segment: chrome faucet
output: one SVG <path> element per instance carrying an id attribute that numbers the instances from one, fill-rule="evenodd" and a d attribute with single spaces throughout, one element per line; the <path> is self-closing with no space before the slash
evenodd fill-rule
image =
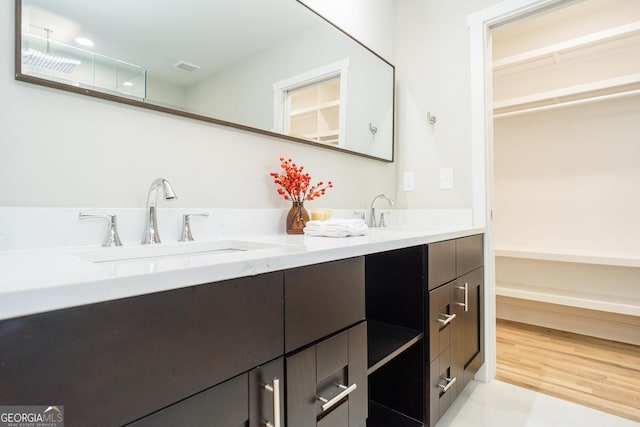
<path id="1" fill-rule="evenodd" d="M 386 199 L 390 206 L 394 207 L 394 202 L 391 198 L 384 194 L 380 194 L 375 197 L 372 202 L 370 208 L 369 227 L 373 227 L 384 226 L 384 220 L 382 216 L 379 224 L 376 220 L 375 213 L 375 206 L 376 202 L 380 199 Z"/>
<path id="2" fill-rule="evenodd" d="M 162 178 L 157 178 L 150 186 L 147 198 L 145 228 L 142 240 L 142 244 L 150 244 L 161 243 L 160 237 L 158 232 L 157 223 L 156 209 L 158 190 L 162 189 L 165 200 L 169 200 L 176 199 L 177 197 L 168 181 Z"/>

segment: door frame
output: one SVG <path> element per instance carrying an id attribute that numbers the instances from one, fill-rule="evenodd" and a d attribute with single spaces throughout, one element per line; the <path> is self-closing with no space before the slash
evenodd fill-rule
<path id="1" fill-rule="evenodd" d="M 471 137 L 472 161 L 473 226 L 485 228 L 485 246 L 484 250 L 485 270 L 484 318 L 485 322 L 485 362 L 475 377 L 484 382 L 494 379 L 496 375 L 496 309 L 494 233 L 492 221 L 492 213 L 494 197 L 494 166 L 492 96 L 492 29 L 505 24 L 548 11 L 563 5 L 575 2 L 577 0 L 507 0 L 467 16 L 470 42 Z"/>

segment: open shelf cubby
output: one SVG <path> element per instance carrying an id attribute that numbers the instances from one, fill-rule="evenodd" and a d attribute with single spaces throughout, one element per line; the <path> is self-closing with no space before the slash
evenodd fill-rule
<path id="1" fill-rule="evenodd" d="M 367 373 L 370 375 L 423 338 L 423 332 L 421 331 L 375 320 L 368 320 L 368 368 Z"/>

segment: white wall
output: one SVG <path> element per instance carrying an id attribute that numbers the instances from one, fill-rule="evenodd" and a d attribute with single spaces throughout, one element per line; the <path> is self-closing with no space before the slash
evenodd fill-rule
<path id="1" fill-rule="evenodd" d="M 395 194 L 395 165 L 191 120 L 20 82 L 13 80 L 14 60 L 14 9 L 13 2 L 0 2 L 0 90 L 3 113 L 0 117 L 0 206 L 84 206 L 139 207 L 144 205 L 147 189 L 154 178 L 162 176 L 172 183 L 180 199 L 170 206 L 233 207 L 286 207 L 286 203 L 278 198 L 268 173 L 277 169 L 279 156 L 290 156 L 305 166 L 316 180 L 334 180 L 335 188 L 311 206 L 336 207 L 365 207 L 376 194 L 383 192 Z M 379 22 L 368 20 L 366 24 L 376 29 L 377 37 L 369 41 L 386 40 L 382 49 L 388 49 L 388 41 L 393 39 L 391 16 L 372 14 Z M 351 32 L 357 36 L 357 27 Z"/>
<path id="2" fill-rule="evenodd" d="M 398 183 L 400 191 L 403 171 L 415 171 L 416 192 L 399 192 L 399 201 L 410 208 L 467 207 L 472 206 L 471 165 L 471 129 L 469 57 L 469 31 L 467 25 L 467 15 L 499 2 L 495 0 L 440 1 L 434 0 L 404 0 L 397 2 L 396 33 L 397 96 Z M 454 169 L 454 190 L 439 190 L 439 178 L 440 168 Z M 437 122 L 433 127 L 426 122 L 427 111 L 437 116 Z"/>
<path id="3" fill-rule="evenodd" d="M 351 0 L 347 2 L 343 0 L 301 0 L 322 16 L 330 20 L 373 50 L 388 61 L 394 64 L 395 58 L 395 40 L 394 33 L 396 28 L 394 19 L 397 0 Z"/>
<path id="4" fill-rule="evenodd" d="M 640 150 L 638 139 L 640 132 L 640 105 L 638 96 L 626 99 L 596 103 L 585 106 L 518 116 L 496 121 L 495 130 L 496 197 L 494 215 L 496 230 L 495 239 L 500 245 L 623 253 L 637 252 L 640 227 L 638 216 L 640 209 L 640 169 L 638 165 Z"/>

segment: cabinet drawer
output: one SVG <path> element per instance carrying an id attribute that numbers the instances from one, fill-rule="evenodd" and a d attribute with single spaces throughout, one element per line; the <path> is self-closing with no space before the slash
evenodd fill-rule
<path id="1" fill-rule="evenodd" d="M 429 290 L 433 289 L 456 278 L 456 240 L 441 241 L 443 242 L 432 243 L 428 245 L 428 260 L 427 264 L 428 286 Z"/>
<path id="2" fill-rule="evenodd" d="M 129 425 L 133 427 L 164 427 L 187 426 L 199 426 L 214 425 L 220 427 L 244 427 L 249 418 L 248 375 L 244 374 L 212 388 L 146 417 Z"/>
<path id="3" fill-rule="evenodd" d="M 455 399 L 458 394 L 458 381 L 461 379 L 457 377 L 458 373 L 453 361 L 452 349 L 446 349 L 440 356 L 430 363 L 430 425 L 433 427 Z"/>
<path id="4" fill-rule="evenodd" d="M 311 427 L 343 425 L 345 418 L 349 421 L 345 426 L 358 426 L 366 420 L 368 411 L 367 394 L 367 372 L 366 323 L 364 322 L 337 335 L 306 349 L 286 357 L 287 397 L 287 422 L 289 426 Z M 337 398 L 336 404 L 323 410 L 322 405 L 327 402 L 320 401 L 319 396 L 328 401 Z M 345 391 L 343 387 L 355 389 L 341 399 L 337 397 Z"/>
<path id="5" fill-rule="evenodd" d="M 458 323 L 454 298 L 457 285 L 457 281 L 453 281 L 433 290 L 428 293 L 428 303 L 429 309 L 428 324 L 425 329 L 429 331 L 429 359 L 431 362 L 450 346 L 452 342 L 456 340 L 457 336 L 456 328 Z"/>
<path id="6" fill-rule="evenodd" d="M 473 270 L 483 266 L 483 235 L 473 235 L 456 240 L 456 277 L 459 277 Z"/>
<path id="7" fill-rule="evenodd" d="M 364 257 L 359 257 L 297 268 L 285 272 L 285 349 L 287 353 L 355 324 L 365 318 L 365 280 Z"/>

